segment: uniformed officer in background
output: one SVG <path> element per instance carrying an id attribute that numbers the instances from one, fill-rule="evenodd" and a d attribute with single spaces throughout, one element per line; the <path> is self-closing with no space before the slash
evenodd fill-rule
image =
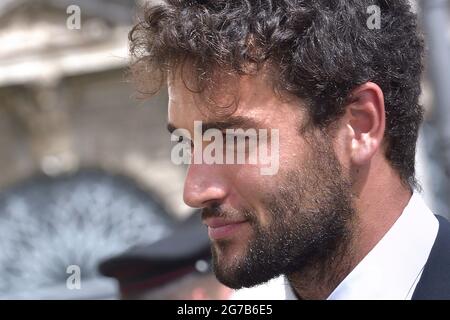
<path id="1" fill-rule="evenodd" d="M 224 300 L 230 297 L 232 290 L 219 283 L 216 279 L 211 268 L 211 252 L 209 240 L 206 229 L 200 222 L 200 215 L 195 214 L 175 228 L 172 234 L 150 245 L 134 247 L 120 255 L 105 260 L 99 266 L 100 273 L 106 276 L 117 278 L 119 285 L 121 299 L 192 300 L 201 300 L 205 299 Z"/>

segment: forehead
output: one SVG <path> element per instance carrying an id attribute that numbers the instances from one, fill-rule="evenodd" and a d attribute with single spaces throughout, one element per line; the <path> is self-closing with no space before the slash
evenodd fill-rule
<path id="1" fill-rule="evenodd" d="M 185 81 L 179 76 L 169 77 L 168 82 L 169 101 L 168 110 L 168 119 L 169 123 L 178 128 L 192 128 L 194 121 L 202 121 L 211 122 L 226 119 L 227 112 L 231 111 L 233 116 L 241 116 L 252 119 L 264 126 L 270 127 L 272 123 L 282 124 L 296 118 L 302 108 L 299 107 L 300 99 L 293 97 L 285 97 L 281 98 L 274 90 L 270 82 L 264 74 L 252 76 L 241 76 L 225 82 L 216 85 L 212 94 L 213 104 L 207 102 L 207 98 L 187 88 Z"/>

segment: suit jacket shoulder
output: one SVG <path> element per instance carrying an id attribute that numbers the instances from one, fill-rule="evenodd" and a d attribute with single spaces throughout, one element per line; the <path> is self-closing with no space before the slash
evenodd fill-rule
<path id="1" fill-rule="evenodd" d="M 423 272 L 412 297 L 413 300 L 437 300 L 450 299 L 450 223 L 444 218 L 440 216 L 436 216 L 439 222 L 439 229 L 436 239 L 424 268 Z"/>

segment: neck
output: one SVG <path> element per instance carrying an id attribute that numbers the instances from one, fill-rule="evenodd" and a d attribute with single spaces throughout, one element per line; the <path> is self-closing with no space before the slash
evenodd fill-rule
<path id="1" fill-rule="evenodd" d="M 340 245 L 331 253 L 325 257 L 318 257 L 309 262 L 302 270 L 286 275 L 295 293 L 299 299 L 314 300 L 325 300 L 331 293 L 344 279 L 358 263 L 354 250 L 357 242 L 353 240 L 359 238 L 349 234 L 345 239 L 339 239 Z"/>
<path id="2" fill-rule="evenodd" d="M 401 183 L 392 171 L 391 176 L 387 174 L 384 180 L 379 179 L 373 180 L 369 173 L 367 181 L 376 181 L 376 183 L 363 183 L 354 194 L 354 205 L 356 216 L 349 229 L 348 237 L 341 239 L 340 244 L 329 256 L 315 259 L 300 271 L 287 275 L 288 280 L 298 297 L 302 299 L 326 299 L 345 278 L 375 246 L 389 230 L 401 214 L 411 198 L 411 191 Z"/>

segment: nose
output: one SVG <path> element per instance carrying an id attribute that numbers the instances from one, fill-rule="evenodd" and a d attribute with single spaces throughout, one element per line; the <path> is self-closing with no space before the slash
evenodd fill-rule
<path id="1" fill-rule="evenodd" d="M 183 193 L 184 202 L 189 206 L 195 208 L 202 208 L 207 207 L 214 203 L 222 203 L 227 195 L 227 191 L 226 180 L 222 174 L 218 165 L 198 164 L 191 164 L 188 170 L 184 186 L 184 195 Z"/>

